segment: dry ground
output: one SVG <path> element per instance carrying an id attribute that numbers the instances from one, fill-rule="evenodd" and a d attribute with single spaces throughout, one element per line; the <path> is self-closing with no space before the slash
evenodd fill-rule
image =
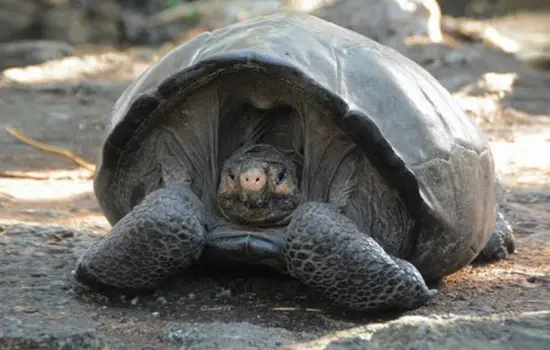
<path id="1" fill-rule="evenodd" d="M 352 314 L 332 307 L 294 281 L 263 273 L 244 274 L 227 271 L 200 271 L 145 298 L 130 300 L 108 300 L 93 294 L 75 292 L 70 273 L 76 258 L 91 242 L 108 231 L 108 225 L 101 213 L 92 192 L 91 174 L 65 158 L 36 150 L 20 143 L 4 131 L 0 131 L 0 310 L 0 348 L 103 348 L 154 349 L 177 348 L 277 348 L 293 342 L 301 343 L 373 322 L 398 317 L 393 315 L 383 317 Z M 464 107 L 483 127 L 491 141 L 498 169 L 508 187 L 506 211 L 518 237 L 517 253 L 508 260 L 482 267 L 468 267 L 444 280 L 439 287 L 440 295 L 435 301 L 406 315 L 457 315 L 480 316 L 502 313 L 550 310 L 550 73 L 531 69 L 508 56 L 474 43 L 465 43 L 457 47 L 441 45 L 420 45 L 401 48 L 405 53 L 430 70 L 457 98 Z M 20 83 L 4 81 L 0 87 L 0 128 L 10 125 L 41 141 L 73 150 L 91 160 L 95 159 L 103 135 L 104 119 L 127 82 L 144 69 L 156 55 L 150 50 L 136 50 L 130 55 L 119 54 L 84 60 L 66 60 L 60 68 L 51 62 L 46 69 L 14 69 L 5 74 Z M 333 348 L 353 348 L 362 344 L 351 341 L 346 343 L 334 343 Z M 76 78 L 61 76 L 70 71 Z"/>

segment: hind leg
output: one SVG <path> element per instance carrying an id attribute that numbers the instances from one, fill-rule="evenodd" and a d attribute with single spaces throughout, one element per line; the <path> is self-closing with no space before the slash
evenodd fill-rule
<path id="1" fill-rule="evenodd" d="M 75 271 L 75 280 L 100 291 L 119 289 L 129 291 L 136 291 L 155 288 L 160 281 L 189 266 L 202 252 L 205 242 L 205 211 L 202 203 L 189 188 L 172 187 L 159 189 L 150 194 L 128 214 L 115 224 L 111 231 L 106 237 L 90 246 L 79 259 Z"/>
<path id="2" fill-rule="evenodd" d="M 506 258 L 515 252 L 515 237 L 512 229 L 509 223 L 504 218 L 501 212 L 498 212 L 495 226 L 495 230 L 491 236 L 487 244 L 473 261 L 474 264 L 482 264 L 501 260 Z"/>

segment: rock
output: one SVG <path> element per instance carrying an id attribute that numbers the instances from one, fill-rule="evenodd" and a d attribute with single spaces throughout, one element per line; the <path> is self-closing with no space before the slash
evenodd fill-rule
<path id="1" fill-rule="evenodd" d="M 183 349 L 203 350 L 218 349 L 236 350 L 247 349 L 270 349 L 291 348 L 291 345 L 300 341 L 312 339 L 314 335 L 308 334 L 298 334 L 282 328 L 268 327 L 262 327 L 245 322 L 227 323 L 214 322 L 206 324 L 182 323 L 168 323 L 161 331 L 160 339 L 166 341 Z"/>
<path id="2" fill-rule="evenodd" d="M 26 0 L 3 0 L 0 15 L 0 41 L 31 39 L 35 40 L 43 39 L 63 41 L 73 44 L 117 44 L 123 42 L 142 44 L 158 43 L 169 39 L 170 35 L 166 28 L 155 28 L 150 26 L 149 17 L 151 13 L 160 11 L 163 2 L 148 0 L 100 0 L 96 1 L 84 0 L 44 0 L 40 1 Z"/>
<path id="3" fill-rule="evenodd" d="M 362 0 L 271 0 L 267 1 L 245 0 L 205 0 L 196 2 L 184 3 L 161 12 L 152 17 L 152 23 L 158 26 L 163 26 L 195 16 L 199 17 L 201 24 L 210 29 L 216 28 L 254 17 L 270 14 L 279 11 L 308 12 L 334 23 L 361 33 L 383 43 L 391 39 L 401 41 L 410 36 L 427 36 L 431 42 L 439 42 L 443 39 L 440 26 L 441 13 L 436 0 L 373 0 L 366 2 Z"/>
<path id="4" fill-rule="evenodd" d="M 176 6 L 164 10 L 151 17 L 152 24 L 156 26 L 164 26 L 198 17 L 201 25 L 209 29 L 212 29 L 232 24 L 250 18 L 270 14 L 278 11 L 286 6 L 289 0 L 265 0 L 261 1 L 253 0 L 234 0 L 230 1 L 222 0 L 203 0 L 195 2 L 183 2 Z"/>
<path id="5" fill-rule="evenodd" d="M 12 39 L 22 34 L 32 26 L 35 21 L 35 17 L 39 12 L 41 6 L 38 1 L 28 0 L 2 0 L 0 15 L 0 42 Z"/>
<path id="6" fill-rule="evenodd" d="M 371 349 L 375 350 L 410 349 L 424 349 L 428 350 L 443 349 L 481 349 L 490 350 L 523 349 L 538 350 L 547 349 L 547 345 L 550 340 L 550 310 L 537 312 L 513 313 L 480 317 L 456 316 L 407 316 L 385 323 L 376 323 L 329 333 L 320 337 L 315 333 L 299 332 L 277 327 L 265 327 L 245 322 L 233 322 L 185 323 L 169 322 L 157 333 L 155 341 L 161 343 L 165 349 L 237 349 L 323 349 L 332 350 Z M 85 324 L 71 325 L 48 322 L 38 326 L 11 316 L 4 321 L 6 327 L 0 335 L 0 347 L 5 348 L 29 348 L 102 349 L 106 344 L 113 345 L 118 349 L 128 349 L 135 348 L 128 344 L 124 345 L 119 338 L 112 338 L 97 330 L 90 329 L 91 324 Z"/>
<path id="7" fill-rule="evenodd" d="M 128 42 L 155 42 L 158 40 L 154 36 L 156 32 L 153 30 L 149 30 L 148 18 L 142 14 L 132 11 L 126 10 L 121 13 L 120 21 L 122 29 L 122 40 Z"/>
<path id="8" fill-rule="evenodd" d="M 351 29 L 385 44 L 391 41 L 401 41 L 411 36 L 427 36 L 431 42 L 442 42 L 441 21 L 441 13 L 436 0 L 375 0 L 366 2 L 361 0 L 340 0 L 333 5 L 320 8 L 313 13 L 318 16 L 334 23 Z"/>
<path id="9" fill-rule="evenodd" d="M 495 315 L 484 317 L 452 316 L 443 318 L 438 316 L 425 317 L 415 316 L 403 317 L 391 322 L 370 325 L 346 330 L 332 334 L 302 345 L 306 348 L 321 348 L 333 350 L 348 349 L 427 349 L 483 349 L 487 350 L 518 349 L 545 349 L 550 339 L 550 309 L 545 311 L 516 314 Z"/>
<path id="10" fill-rule="evenodd" d="M 106 11 L 101 12 L 89 11 L 88 9 L 78 10 L 63 7 L 46 10 L 40 19 L 43 37 L 48 38 L 54 38 L 57 40 L 63 40 L 74 44 L 97 43 L 106 44 L 118 41 L 119 33 L 116 18 L 120 11 L 116 6 L 111 9 L 113 12 L 105 16 Z"/>
<path id="11" fill-rule="evenodd" d="M 546 13 L 529 13 L 525 12 L 516 14 L 482 20 L 446 18 L 443 22 L 443 26 L 445 31 L 475 40 L 483 42 L 486 46 L 498 49 L 506 53 L 513 54 L 518 60 L 526 62 L 537 68 L 550 69 L 550 29 L 547 24 L 550 20 L 550 14 Z"/>
<path id="12" fill-rule="evenodd" d="M 68 56 L 73 54 L 73 47 L 65 42 L 44 40 L 25 40 L 6 43 L 0 46 L 0 70 L 2 70 L 13 67 L 20 67 L 38 64 L 43 62 Z"/>
<path id="13" fill-rule="evenodd" d="M 501 0 L 497 1 L 477 0 L 438 0 L 443 13 L 457 17 L 468 17 L 479 18 L 499 16 L 521 11 L 538 11 L 550 9 L 550 2 L 547 0 Z"/>
<path id="14" fill-rule="evenodd" d="M 30 0 L 5 0 L 6 4 L 0 17 L 0 39 L 22 39 L 23 33 L 25 38 L 59 40 L 74 44 L 117 44 L 121 43 L 142 44 L 154 44 L 166 41 L 176 37 L 199 20 L 201 27 L 211 30 L 253 17 L 284 11 L 310 12 L 335 23 L 344 26 L 385 43 L 388 38 L 399 40 L 412 35 L 428 36 L 431 41 L 437 42 L 441 40 L 439 25 L 441 14 L 436 0 L 374 0 L 366 2 L 358 0 L 204 0 L 191 2 L 183 1 L 178 5 L 166 8 L 167 4 L 150 0 L 100 0 L 93 2 L 89 0 L 70 1 L 66 0 L 55 0 L 35 2 Z"/>
<path id="15" fill-rule="evenodd" d="M 20 327 L 21 331 L 12 333 L 8 329 L 7 333 L 0 333 L 0 347 L 3 349 L 94 349 L 104 349 L 104 343 L 101 338 L 97 337 L 95 331 L 80 330 L 75 327 L 73 329 L 60 331 L 52 331 L 52 329 L 44 329 L 44 333 L 39 327 L 33 327 L 33 330 L 28 327 Z"/>

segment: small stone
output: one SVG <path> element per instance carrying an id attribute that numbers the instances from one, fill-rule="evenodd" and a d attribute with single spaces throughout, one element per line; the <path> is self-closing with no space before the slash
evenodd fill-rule
<path id="1" fill-rule="evenodd" d="M 467 57 L 462 53 L 458 51 L 453 51 L 448 53 L 448 54 L 444 56 L 444 62 L 447 64 L 463 64 L 467 63 Z"/>
<path id="2" fill-rule="evenodd" d="M 189 293 L 188 295 L 188 299 L 192 300 L 196 299 L 196 294 L 192 293 Z"/>
<path id="3" fill-rule="evenodd" d="M 94 212 L 98 212 L 98 213 L 102 212 L 102 211 L 101 207 L 97 206 L 92 206 L 88 208 L 88 210 Z"/>
<path id="4" fill-rule="evenodd" d="M 550 282 L 550 280 L 548 276 L 540 275 L 529 275 L 526 279 L 527 282 L 532 283 L 546 283 Z"/>
<path id="5" fill-rule="evenodd" d="M 167 304 L 167 300 L 163 297 L 158 297 L 157 299 L 157 303 L 162 304 L 160 305 L 164 305 Z"/>
<path id="6" fill-rule="evenodd" d="M 47 253 L 51 255 L 56 254 L 64 254 L 69 252 L 69 248 L 61 246 L 56 246 L 58 247 L 48 247 L 46 250 Z M 51 244 L 53 243 L 51 242 L 47 242 Z"/>
<path id="7" fill-rule="evenodd" d="M 72 46 L 64 42 L 48 40 L 15 40 L 17 41 L 4 42 L 0 48 L 0 57 L 2 58 L 0 64 L 0 70 L 4 70 L 13 67 L 29 66 L 39 64 L 51 60 L 60 59 L 69 56 L 74 53 Z M 4 35 L 1 33 L 0 37 Z"/>
<path id="8" fill-rule="evenodd" d="M 176 330 L 171 330 L 168 332 L 168 336 L 167 336 L 170 341 L 178 343 L 183 343 L 188 336 L 191 332 L 190 331 L 186 331 L 182 329 L 178 329 Z"/>
<path id="9" fill-rule="evenodd" d="M 152 316 L 156 318 L 158 318 L 160 314 L 160 313 L 156 311 L 152 313 Z"/>
<path id="10" fill-rule="evenodd" d="M 139 300 L 139 297 L 137 296 L 133 298 L 130 303 L 134 306 L 138 304 Z"/>
<path id="11" fill-rule="evenodd" d="M 62 213 L 57 211 L 51 210 L 47 210 L 27 209 L 23 209 L 19 211 L 22 212 L 20 213 L 34 215 L 48 217 L 56 217 L 67 216 L 66 213 Z"/>
<path id="12" fill-rule="evenodd" d="M 38 312 L 38 310 L 37 309 L 32 307 L 18 306 L 14 306 L 14 311 L 19 312 L 30 314 Z"/>
<path id="13" fill-rule="evenodd" d="M 232 294 L 230 289 L 222 289 L 216 296 L 216 297 L 225 298 L 230 298 Z"/>
<path id="14" fill-rule="evenodd" d="M 39 271 L 35 272 L 30 273 L 30 276 L 35 278 L 46 277 L 48 276 L 48 273 Z"/>

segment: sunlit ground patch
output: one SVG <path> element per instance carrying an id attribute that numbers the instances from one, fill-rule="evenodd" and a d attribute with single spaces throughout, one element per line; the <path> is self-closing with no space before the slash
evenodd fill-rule
<path id="1" fill-rule="evenodd" d="M 92 181 L 80 179 L 75 176 L 73 180 L 67 179 L 60 179 L 56 176 L 71 174 L 69 171 L 49 171 L 50 178 L 45 180 L 16 178 L 0 178 L 0 191 L 14 200 L 19 201 L 61 201 L 71 199 L 69 198 L 85 194 L 90 194 L 93 192 Z"/>
<path id="2" fill-rule="evenodd" d="M 27 178 L 22 172 L 13 177 L 0 177 L 0 204 L 2 209 L 0 213 L 0 221 L 5 222 L 10 221 L 27 223 L 32 222 L 48 223 L 73 227 L 77 229 L 83 227 L 92 227 L 102 230 L 107 229 L 109 225 L 97 203 L 94 196 L 92 180 L 88 177 L 80 176 L 81 170 L 55 170 L 49 171 L 31 172 Z"/>
<path id="3" fill-rule="evenodd" d="M 152 57 L 148 60 L 143 60 L 132 56 L 134 55 L 121 52 L 108 52 L 100 54 L 92 54 L 80 56 L 72 56 L 56 60 L 49 61 L 41 64 L 24 67 L 11 68 L 2 72 L 3 78 L 14 82 L 28 84 L 34 84 L 51 82 L 74 81 L 79 81 L 83 79 L 98 78 L 119 81 L 132 81 L 149 67 L 154 58 Z"/>
<path id="4" fill-rule="evenodd" d="M 514 134 L 514 140 L 510 141 L 506 140 L 498 140 L 490 142 L 494 157 L 497 170 L 504 178 L 506 183 L 512 183 L 518 186 L 547 186 L 550 179 L 550 129 L 540 129 L 523 132 L 518 132 Z"/>

